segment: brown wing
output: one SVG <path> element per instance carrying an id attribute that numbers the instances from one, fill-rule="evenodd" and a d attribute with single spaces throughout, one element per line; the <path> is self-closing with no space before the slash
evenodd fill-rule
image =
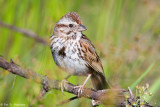
<path id="1" fill-rule="evenodd" d="M 95 89 L 100 90 L 110 88 L 109 82 L 106 80 L 103 69 L 102 64 L 98 55 L 97 54 L 94 46 L 88 38 L 84 35 L 83 35 L 80 40 L 79 43 L 80 41 L 80 45 L 82 48 L 82 52 L 84 53 L 84 57 L 83 57 L 86 62 L 88 63 L 89 67 L 90 67 L 94 70 L 91 77 L 92 82 Z"/>
<path id="2" fill-rule="evenodd" d="M 97 54 L 94 46 L 88 38 L 84 35 L 83 35 L 80 40 L 79 43 L 80 41 L 80 46 L 82 47 L 82 51 L 84 54 L 84 58 L 86 62 L 87 62 L 89 66 L 93 68 L 98 73 L 104 74 L 104 73 L 103 69 L 102 64 L 98 55 Z"/>

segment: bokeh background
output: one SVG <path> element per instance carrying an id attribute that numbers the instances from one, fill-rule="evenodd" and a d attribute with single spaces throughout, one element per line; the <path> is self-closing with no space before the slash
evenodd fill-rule
<path id="1" fill-rule="evenodd" d="M 108 78 L 112 86 L 122 88 L 134 87 L 136 85 L 144 86 L 147 82 L 150 86 L 148 92 L 152 92 L 152 96 L 146 98 L 151 104 L 156 106 L 160 105 L 160 39 L 160 0 L 0 0 L 0 21 L 17 27 L 27 29 L 34 32 L 41 37 L 48 41 L 53 32 L 53 28 L 56 22 L 65 14 L 71 11 L 74 11 L 78 13 L 88 30 L 83 33 L 93 42 L 102 61 L 106 77 Z M 51 54 L 49 47 L 34 41 L 32 38 L 29 38 L 18 32 L 0 26 L 0 55 L 8 60 L 12 59 L 23 68 L 31 69 L 40 74 L 46 75 L 57 80 L 62 80 L 67 74 L 56 67 Z M 42 86 L 31 81 L 18 76 L 13 75 L 2 69 L 0 69 L 0 103 L 17 104 L 25 104 L 26 107 L 53 107 L 61 101 L 71 97 L 74 95 L 67 93 L 63 93 L 60 91 L 54 90 L 50 91 L 40 100 L 38 100 L 38 96 L 42 88 Z M 61 106 L 64 107 L 86 107 L 90 105 L 90 100 L 83 98 L 73 101 Z M 73 76 L 68 80 L 74 84 L 80 84 L 84 82 L 85 77 L 79 77 Z M 91 82 L 88 82 L 86 87 L 92 87 Z"/>

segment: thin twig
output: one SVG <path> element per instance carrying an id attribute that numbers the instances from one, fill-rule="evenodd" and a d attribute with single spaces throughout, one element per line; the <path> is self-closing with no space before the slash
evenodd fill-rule
<path id="1" fill-rule="evenodd" d="M 4 28 L 6 28 L 12 30 L 13 30 L 22 34 L 27 37 L 33 38 L 34 40 L 44 45 L 48 45 L 47 41 L 46 40 L 42 38 L 38 35 L 31 31 L 26 29 L 19 28 L 15 26 L 7 24 L 1 21 L 0 22 L 0 26 Z"/>
<path id="2" fill-rule="evenodd" d="M 128 89 L 129 90 L 130 98 L 133 100 L 131 101 L 136 101 L 136 100 L 129 86 Z"/>

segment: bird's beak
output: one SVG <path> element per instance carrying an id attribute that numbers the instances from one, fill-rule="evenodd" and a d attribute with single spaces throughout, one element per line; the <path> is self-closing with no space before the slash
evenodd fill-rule
<path id="1" fill-rule="evenodd" d="M 88 29 L 84 26 L 80 24 L 78 27 L 77 31 L 81 31 L 79 32 L 84 31 Z"/>

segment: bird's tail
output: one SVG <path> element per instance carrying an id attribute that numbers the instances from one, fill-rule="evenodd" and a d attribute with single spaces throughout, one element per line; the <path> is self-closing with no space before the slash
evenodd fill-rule
<path id="1" fill-rule="evenodd" d="M 95 75 L 94 73 L 91 75 L 91 79 L 94 89 L 99 90 L 101 90 L 111 88 L 108 81 L 106 79 L 104 75 L 105 74 L 96 73 Z M 97 105 L 99 105 L 97 100 L 92 99 L 92 107 L 97 107 Z"/>
<path id="2" fill-rule="evenodd" d="M 96 90 L 101 90 L 110 88 L 109 82 L 107 81 L 104 75 L 99 73 L 94 73 L 96 74 L 93 73 L 91 77 L 91 79 L 93 86 Z"/>

